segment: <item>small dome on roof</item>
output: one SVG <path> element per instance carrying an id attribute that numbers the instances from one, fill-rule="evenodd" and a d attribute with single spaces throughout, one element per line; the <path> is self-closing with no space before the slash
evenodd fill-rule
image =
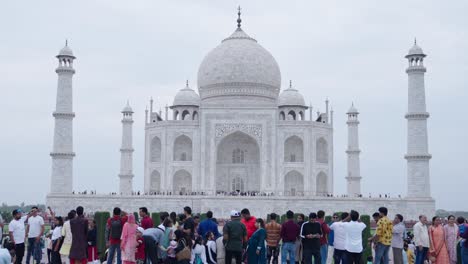
<path id="1" fill-rule="evenodd" d="M 129 104 L 129 101 L 127 101 L 127 103 L 125 107 L 123 108 L 122 113 L 133 113 L 133 111 Z"/>
<path id="2" fill-rule="evenodd" d="M 68 45 L 68 41 L 66 41 L 66 43 L 64 47 L 60 50 L 58 56 L 67 56 L 74 57 L 73 52 Z"/>
<path id="3" fill-rule="evenodd" d="M 278 100 L 278 106 L 305 106 L 305 101 L 303 96 L 298 91 L 298 90 L 293 88 L 291 82 L 289 88 L 285 90 L 279 95 Z"/>
<path id="4" fill-rule="evenodd" d="M 409 50 L 407 57 L 408 56 L 419 55 L 426 56 L 423 51 L 422 48 L 417 45 L 416 40 L 415 38 L 414 44 Z"/>
<path id="5" fill-rule="evenodd" d="M 173 102 L 173 106 L 199 106 L 200 104 L 200 98 L 198 94 L 192 89 L 188 86 L 188 81 L 186 87 L 180 90 L 176 95 Z"/>
<path id="6" fill-rule="evenodd" d="M 357 109 L 355 108 L 353 102 L 347 113 L 348 114 L 357 114 L 359 113 Z"/>

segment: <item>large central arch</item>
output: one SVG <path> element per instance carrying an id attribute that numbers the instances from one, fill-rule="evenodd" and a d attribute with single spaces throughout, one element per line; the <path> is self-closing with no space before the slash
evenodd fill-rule
<path id="1" fill-rule="evenodd" d="M 216 192 L 226 192 L 239 191 L 243 192 L 248 191 L 252 191 L 256 192 L 260 191 L 260 177 L 261 173 L 260 168 L 260 150 L 257 141 L 252 137 L 245 133 L 237 131 L 228 135 L 221 140 L 217 146 L 216 179 Z"/>

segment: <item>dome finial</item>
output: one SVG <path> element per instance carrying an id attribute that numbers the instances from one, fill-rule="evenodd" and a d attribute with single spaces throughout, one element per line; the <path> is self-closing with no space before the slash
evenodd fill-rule
<path id="1" fill-rule="evenodd" d="M 289 87 L 291 90 L 292 88 L 292 80 L 290 80 Z"/>
<path id="2" fill-rule="evenodd" d="M 414 41 L 414 45 L 417 45 L 417 40 L 415 36 Z"/>
<path id="3" fill-rule="evenodd" d="M 190 87 L 189 86 L 189 82 L 187 78 L 186 83 L 186 88 Z"/>
<path id="4" fill-rule="evenodd" d="M 65 46 L 68 46 L 68 39 L 66 39 Z"/>
<path id="5" fill-rule="evenodd" d="M 241 27 L 241 23 L 242 21 L 240 15 L 241 17 L 241 8 L 239 4 L 238 9 L 238 14 L 237 12 L 238 16 L 237 23 L 237 27 L 239 28 Z"/>

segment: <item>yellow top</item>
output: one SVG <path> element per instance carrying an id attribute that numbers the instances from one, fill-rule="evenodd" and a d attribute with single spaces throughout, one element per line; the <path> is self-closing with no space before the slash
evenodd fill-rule
<path id="1" fill-rule="evenodd" d="M 392 237 L 393 226 L 392 222 L 388 219 L 389 218 L 385 216 L 379 220 L 377 226 L 376 234 L 378 237 L 378 242 L 384 245 L 391 245 Z"/>

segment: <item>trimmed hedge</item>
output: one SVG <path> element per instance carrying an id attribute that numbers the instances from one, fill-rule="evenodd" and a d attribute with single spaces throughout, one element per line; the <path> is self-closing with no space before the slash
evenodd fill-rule
<path id="1" fill-rule="evenodd" d="M 153 219 L 154 227 L 160 226 L 159 225 L 161 224 L 160 215 L 161 215 L 160 212 L 156 212 L 158 213 L 152 213 L 151 215 L 152 221 Z"/>
<path id="2" fill-rule="evenodd" d="M 105 233 L 107 221 L 110 217 L 110 213 L 108 212 L 96 212 L 94 216 L 94 220 L 96 221 L 97 235 L 97 249 L 99 257 L 101 261 L 101 262 L 105 261 L 106 244 L 105 237 Z"/>
<path id="3" fill-rule="evenodd" d="M 362 237 L 363 242 L 363 246 L 362 263 L 367 263 L 367 258 L 370 256 L 372 256 L 372 249 L 369 243 L 368 244 L 368 240 L 371 236 L 370 216 L 368 215 L 361 215 L 360 219 L 366 226 L 366 227 L 363 232 Z"/>

